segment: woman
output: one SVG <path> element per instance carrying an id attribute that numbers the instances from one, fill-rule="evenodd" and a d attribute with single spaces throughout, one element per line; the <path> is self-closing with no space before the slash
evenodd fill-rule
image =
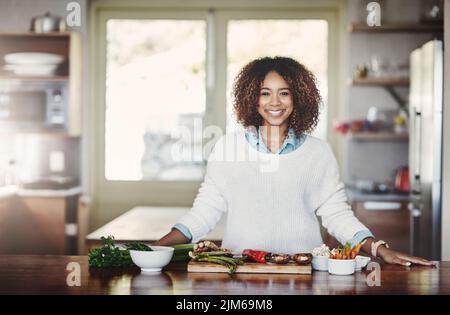
<path id="1" fill-rule="evenodd" d="M 197 241 L 213 229 L 223 214 L 228 216 L 222 246 L 237 252 L 247 248 L 290 254 L 309 251 L 322 244 L 318 216 L 327 231 L 343 244 L 347 242 L 355 245 L 365 240 L 362 250 L 374 256 L 381 257 L 385 262 L 408 266 L 412 263 L 431 266 L 433 262 L 389 249 L 385 241 L 376 241 L 374 236 L 354 215 L 347 201 L 344 185 L 340 179 L 338 166 L 332 150 L 326 142 L 308 135 L 317 125 L 321 100 L 314 75 L 302 65 L 291 58 L 279 57 L 271 58 L 267 57 L 252 61 L 242 69 L 235 81 L 233 89 L 235 114 L 246 130 L 227 134 L 217 142 L 208 160 L 207 172 L 191 210 L 177 222 L 171 232 L 160 239 L 154 245 L 171 245 Z"/>

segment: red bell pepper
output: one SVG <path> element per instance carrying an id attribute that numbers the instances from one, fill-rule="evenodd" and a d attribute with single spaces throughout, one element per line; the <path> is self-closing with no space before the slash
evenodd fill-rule
<path id="1" fill-rule="evenodd" d="M 242 254 L 242 255 L 246 257 L 251 261 L 259 263 L 266 263 L 270 261 L 271 253 L 263 251 L 252 250 L 250 249 L 245 249 Z"/>

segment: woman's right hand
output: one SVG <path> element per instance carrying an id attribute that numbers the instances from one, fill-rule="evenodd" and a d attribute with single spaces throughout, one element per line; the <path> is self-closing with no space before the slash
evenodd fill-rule
<path id="1" fill-rule="evenodd" d="M 393 264 L 397 264 L 405 266 L 410 266 L 412 263 L 420 265 L 429 266 L 435 266 L 435 262 L 427 260 L 423 258 L 413 256 L 392 250 L 387 248 L 383 246 L 379 246 L 379 255 L 386 263 Z"/>
<path id="2" fill-rule="evenodd" d="M 180 244 L 185 244 L 190 242 L 190 240 L 185 237 L 179 230 L 174 228 L 167 234 L 157 241 L 153 243 L 152 244 L 152 245 L 157 246 L 168 246 Z"/>

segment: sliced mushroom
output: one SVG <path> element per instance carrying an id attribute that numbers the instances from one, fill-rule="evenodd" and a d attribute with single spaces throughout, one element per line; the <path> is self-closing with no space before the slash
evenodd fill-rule
<path id="1" fill-rule="evenodd" d="M 290 256 L 286 254 L 274 254 L 271 256 L 271 260 L 273 263 L 280 264 L 285 264 L 289 262 L 290 260 Z"/>
<path id="2" fill-rule="evenodd" d="M 310 263 L 312 259 L 312 255 L 308 253 L 297 253 L 299 254 L 295 254 L 292 258 L 296 263 L 301 265 L 305 265 Z"/>

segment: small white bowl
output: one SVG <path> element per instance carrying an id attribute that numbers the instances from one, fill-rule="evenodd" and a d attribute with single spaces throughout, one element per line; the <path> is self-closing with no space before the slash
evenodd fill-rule
<path id="1" fill-rule="evenodd" d="M 150 246 L 153 251 L 142 251 L 130 250 L 130 255 L 132 260 L 136 265 L 140 267 L 142 272 L 148 273 L 153 272 L 161 272 L 162 268 L 169 264 L 172 258 L 174 251 L 174 247 L 158 246 Z"/>
<path id="2" fill-rule="evenodd" d="M 328 257 L 326 256 L 314 256 L 313 254 L 312 263 L 312 267 L 314 270 L 323 271 L 328 271 Z"/>
<path id="3" fill-rule="evenodd" d="M 367 266 L 367 265 L 371 260 L 371 258 L 366 256 L 357 255 L 355 258 L 356 262 L 356 267 L 355 269 L 356 271 L 360 271 Z"/>
<path id="4" fill-rule="evenodd" d="M 339 275 L 349 275 L 354 273 L 356 268 L 356 263 L 355 259 L 348 260 L 334 259 L 330 259 L 329 257 L 328 262 L 328 271 L 330 274 Z"/>

